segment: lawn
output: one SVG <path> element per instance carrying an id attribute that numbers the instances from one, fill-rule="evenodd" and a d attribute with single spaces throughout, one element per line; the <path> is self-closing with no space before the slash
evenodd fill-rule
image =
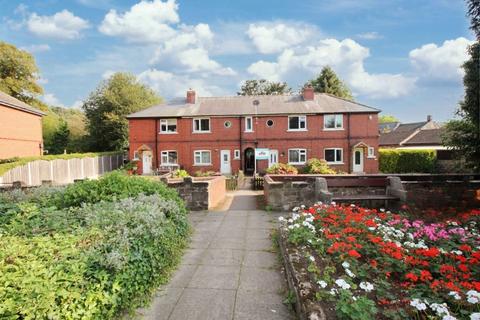
<path id="1" fill-rule="evenodd" d="M 411 219 L 411 215 L 372 210 L 354 206 L 343 206 L 319 204 L 310 208 L 298 208 L 291 217 L 280 218 L 288 246 L 298 250 L 312 288 L 310 300 L 321 305 L 329 318 L 352 319 L 480 319 L 480 239 L 479 232 L 480 210 L 471 210 L 453 215 L 449 212 L 447 219 L 441 214 L 429 214 L 430 223 L 419 219 Z M 434 215 L 436 221 L 430 222 Z"/>
<path id="2" fill-rule="evenodd" d="M 0 319 L 110 319 L 145 303 L 158 286 L 168 281 L 169 275 L 178 263 L 189 234 L 189 228 L 186 209 L 178 195 L 163 184 L 138 177 L 129 177 L 115 171 L 98 180 L 81 182 L 62 188 L 37 188 L 28 192 L 16 191 L 0 194 Z"/>

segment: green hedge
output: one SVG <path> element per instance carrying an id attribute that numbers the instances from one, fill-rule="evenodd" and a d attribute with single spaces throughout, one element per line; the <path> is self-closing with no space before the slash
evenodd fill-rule
<path id="1" fill-rule="evenodd" d="M 434 150 L 406 150 L 384 149 L 379 149 L 379 168 L 381 172 L 386 173 L 434 173 L 436 166 L 436 154 Z"/>
<path id="2" fill-rule="evenodd" d="M 47 160 L 47 161 L 60 159 L 69 160 L 67 159 L 81 158 L 103 156 L 108 155 L 119 154 L 119 152 L 101 152 L 99 153 L 73 153 L 69 154 L 49 155 L 33 157 L 18 158 L 6 159 L 1 160 L 0 165 L 0 176 L 6 172 L 16 167 L 21 166 L 33 161 L 38 160 Z"/>
<path id="3" fill-rule="evenodd" d="M 170 273 L 178 263 L 188 238 L 189 228 L 185 207 L 176 193 L 165 187 L 163 183 L 136 177 L 123 176 L 119 173 L 112 173 L 97 181 L 75 184 L 65 188 L 43 188 L 27 194 L 18 191 L 9 195 L 3 195 L 0 199 L 0 319 L 113 319 L 123 312 L 143 304 L 156 288 L 167 281 Z M 90 188 L 101 192 L 92 199 L 90 192 L 85 191 Z M 61 195 L 70 195 L 60 202 Z M 81 203 L 77 199 L 89 200 Z M 75 194 L 79 198 L 73 200 Z"/>

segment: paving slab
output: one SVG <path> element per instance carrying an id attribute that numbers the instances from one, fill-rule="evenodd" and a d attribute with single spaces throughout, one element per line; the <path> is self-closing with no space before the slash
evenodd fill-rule
<path id="1" fill-rule="evenodd" d="M 240 277 L 240 284 L 239 289 L 242 290 L 259 292 L 270 293 L 276 293 L 278 294 L 284 291 L 286 287 L 285 284 L 285 278 L 277 269 L 269 268 L 247 267 L 243 267 Z"/>
<path id="2" fill-rule="evenodd" d="M 291 320 L 295 319 L 288 307 L 281 302 L 277 293 L 263 293 L 241 290 L 237 292 L 234 314 L 234 320 L 256 320 L 260 319 L 279 320 Z"/>
<path id="3" fill-rule="evenodd" d="M 240 266 L 222 266 L 200 265 L 197 269 L 187 287 L 192 288 L 219 289 L 237 289 L 238 285 L 240 270 Z"/>

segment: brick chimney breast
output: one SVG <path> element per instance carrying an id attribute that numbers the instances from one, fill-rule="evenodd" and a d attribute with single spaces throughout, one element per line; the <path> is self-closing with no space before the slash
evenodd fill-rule
<path id="1" fill-rule="evenodd" d="M 306 87 L 304 87 L 303 92 L 303 99 L 306 101 L 310 101 L 314 100 L 314 90 L 312 86 L 310 85 Z"/>
<path id="2" fill-rule="evenodd" d="M 189 104 L 195 104 L 196 98 L 196 92 L 190 88 L 187 92 L 186 98 L 186 102 Z"/>

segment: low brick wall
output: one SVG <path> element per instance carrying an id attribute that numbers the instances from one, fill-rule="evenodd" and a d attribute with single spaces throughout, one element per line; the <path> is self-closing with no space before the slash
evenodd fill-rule
<path id="1" fill-rule="evenodd" d="M 194 211 L 208 210 L 216 206 L 222 202 L 226 195 L 226 184 L 224 176 L 206 177 L 193 178 L 189 177 L 181 179 L 172 179 L 165 176 L 161 180 L 167 183 L 168 187 L 176 189 L 180 196 L 185 202 L 188 209 Z"/>
<path id="2" fill-rule="evenodd" d="M 376 175 L 282 175 L 265 175 L 264 190 L 267 205 L 273 209 L 286 211 L 303 204 L 308 206 L 314 204 L 317 200 L 315 189 L 315 178 L 324 177 L 327 181 L 328 186 L 328 179 L 355 178 L 360 180 L 371 177 L 377 177 L 398 176 L 402 180 L 402 184 L 407 192 L 407 205 L 421 209 L 450 207 L 465 208 L 480 207 L 480 175 L 448 174 L 411 174 L 389 175 L 376 174 Z M 347 195 L 358 194 L 385 194 L 385 188 L 375 187 L 332 187 L 328 190 L 335 194 Z M 379 206 L 384 205 L 380 201 Z M 377 206 L 376 202 L 371 206 Z"/>

